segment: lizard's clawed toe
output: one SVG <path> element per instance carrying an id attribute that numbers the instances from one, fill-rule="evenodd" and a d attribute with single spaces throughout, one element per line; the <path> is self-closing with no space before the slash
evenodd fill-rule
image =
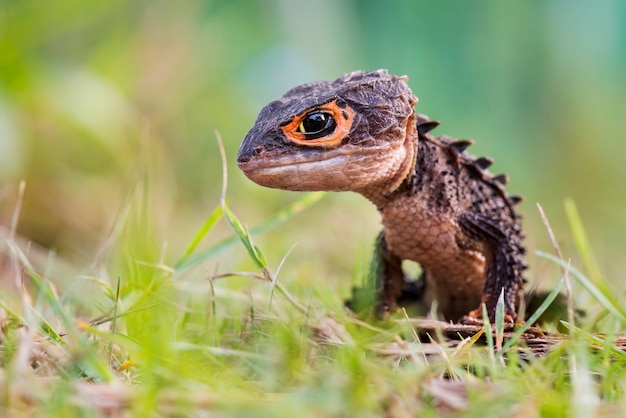
<path id="1" fill-rule="evenodd" d="M 481 307 L 471 311 L 460 319 L 458 323 L 465 325 L 477 325 L 481 326 L 484 324 Z M 504 314 L 504 324 L 509 326 L 515 324 L 516 314 Z M 496 322 L 492 318 L 490 314 L 490 322 L 492 323 Z"/>
<path id="2" fill-rule="evenodd" d="M 470 315 L 464 315 L 459 321 L 460 324 L 465 325 L 473 325 L 482 326 L 483 324 L 483 320 L 479 318 L 476 318 Z"/>

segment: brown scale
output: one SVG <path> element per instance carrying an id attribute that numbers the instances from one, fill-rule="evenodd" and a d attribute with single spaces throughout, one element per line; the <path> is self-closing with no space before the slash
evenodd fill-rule
<path id="1" fill-rule="evenodd" d="M 406 259 L 421 263 L 424 272 L 419 287 L 421 296 L 428 305 L 436 301 L 439 311 L 446 319 L 476 322 L 482 317 L 480 304 L 485 302 L 489 316 L 493 320 L 499 294 L 504 292 L 506 322 L 514 321 L 523 283 L 524 255 L 520 218 L 514 207 L 521 199 L 505 194 L 506 175 L 494 176 L 486 170 L 493 161 L 488 158 L 476 158 L 464 152 L 472 141 L 433 136 L 428 133 L 439 124 L 413 112 L 417 100 L 407 85 L 407 78 L 389 75 L 385 70 L 348 73 L 333 81 L 311 83 L 296 87 L 263 109 L 239 150 L 238 165 L 251 180 L 268 187 L 304 191 L 321 190 L 358 192 L 374 203 L 382 216 L 383 230 L 377 242 L 378 288 L 378 309 L 381 314 L 395 309 L 408 284 L 400 264 Z"/>

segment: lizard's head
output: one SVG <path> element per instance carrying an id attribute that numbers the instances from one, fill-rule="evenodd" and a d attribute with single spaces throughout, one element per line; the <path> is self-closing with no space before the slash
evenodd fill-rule
<path id="1" fill-rule="evenodd" d="M 406 83 L 407 78 L 389 75 L 385 69 L 372 72 L 356 72 L 348 73 L 333 81 L 308 83 L 291 89 L 282 97 L 262 109 L 254 125 L 245 138 L 238 152 L 238 165 L 252 181 L 267 187 L 301 191 L 325 190 L 330 191 L 350 190 L 363 192 L 375 188 L 390 192 L 396 189 L 413 168 L 415 161 L 417 138 L 413 108 L 417 100 Z"/>

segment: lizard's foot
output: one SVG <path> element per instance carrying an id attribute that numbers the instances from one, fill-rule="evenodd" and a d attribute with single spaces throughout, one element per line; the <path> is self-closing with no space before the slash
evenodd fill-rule
<path id="1" fill-rule="evenodd" d="M 483 325 L 482 306 L 476 309 L 469 312 L 468 315 L 463 316 L 458 322 L 465 325 Z M 516 314 L 504 314 L 504 325 L 513 325 L 515 322 Z M 490 320 L 492 323 L 496 321 L 490 317 Z"/>
<path id="2" fill-rule="evenodd" d="M 463 325 L 473 325 L 482 326 L 484 321 L 480 318 L 476 318 L 468 314 L 468 315 L 463 316 L 458 322 Z"/>

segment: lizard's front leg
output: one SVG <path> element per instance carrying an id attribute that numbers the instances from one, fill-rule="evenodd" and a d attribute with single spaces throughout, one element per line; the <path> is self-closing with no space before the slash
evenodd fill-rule
<path id="1" fill-rule="evenodd" d="M 381 232 L 376 240 L 373 254 L 367 275 L 365 285 L 361 288 L 353 289 L 352 299 L 345 303 L 350 309 L 358 313 L 368 312 L 380 318 L 395 310 L 399 299 L 414 301 L 421 299 L 423 294 L 424 282 L 423 277 L 416 281 L 409 280 L 403 272 L 401 259 L 390 251 L 383 232 Z"/>
<path id="2" fill-rule="evenodd" d="M 402 260 L 389 250 L 384 234 L 381 232 L 376 241 L 376 246 L 369 274 L 375 274 L 376 276 L 368 280 L 371 282 L 375 280 L 377 292 L 377 314 L 382 317 L 396 309 L 398 300 L 402 295 L 405 284 L 405 277 L 402 268 Z"/>

